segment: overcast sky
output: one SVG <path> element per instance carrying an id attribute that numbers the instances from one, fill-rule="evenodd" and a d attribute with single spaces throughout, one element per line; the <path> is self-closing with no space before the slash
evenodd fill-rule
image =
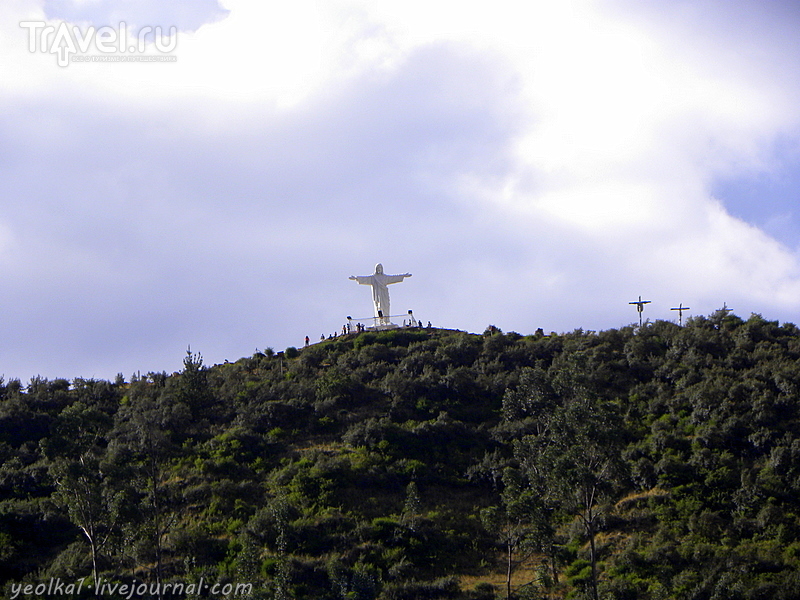
<path id="1" fill-rule="evenodd" d="M 296 347 L 341 328 L 346 315 L 371 316 L 371 292 L 347 277 L 370 274 L 379 261 L 388 273 L 414 274 L 390 289 L 393 314 L 409 310 L 437 326 L 480 332 L 490 324 L 522 333 L 616 328 L 639 320 L 631 301 L 643 296 L 646 318 L 677 320 L 677 305 L 704 316 L 726 304 L 744 318 L 756 312 L 771 320 L 800 321 L 800 11 L 796 2 L 512 1 L 488 3 L 353 0 L 171 0 L 3 0 L 0 11 L 0 372 L 8 378 L 112 378 L 118 373 L 179 370 L 188 345 L 210 365 L 252 354 L 256 349 Z M 123 21 L 128 40 L 151 28 L 141 50 L 104 52 Z M 70 37 L 51 47 L 63 22 Z M 108 27 L 98 49 L 92 32 Z M 107 56 L 128 57 L 127 62 L 98 62 Z M 82 37 L 90 46 L 68 52 Z M 70 64 L 58 65 L 65 48 Z"/>

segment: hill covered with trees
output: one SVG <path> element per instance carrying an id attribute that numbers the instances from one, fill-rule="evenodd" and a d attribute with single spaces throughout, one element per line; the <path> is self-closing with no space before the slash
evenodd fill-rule
<path id="1" fill-rule="evenodd" d="M 218 597 L 368 600 L 544 598 L 737 600 L 800 598 L 800 332 L 795 325 L 718 313 L 690 318 L 684 326 L 662 321 L 608 331 L 526 336 L 490 328 L 482 335 L 443 330 L 403 329 L 344 336 L 299 350 L 269 351 L 208 368 L 199 355 L 187 353 L 181 373 L 156 373 L 113 381 L 33 379 L 26 387 L 14 379 L 0 384 L 0 583 L 7 597 L 39 597 L 172 598 Z"/>

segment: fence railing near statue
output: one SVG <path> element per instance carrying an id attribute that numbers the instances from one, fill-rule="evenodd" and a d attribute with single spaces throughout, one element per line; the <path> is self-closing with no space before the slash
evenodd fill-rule
<path id="1" fill-rule="evenodd" d="M 343 333 L 356 333 L 361 330 L 373 330 L 390 329 L 400 327 L 422 327 L 422 323 L 414 317 L 413 311 L 409 310 L 406 314 L 383 316 L 378 316 L 359 318 L 347 317 L 347 322 L 344 326 Z M 391 319 L 402 319 L 403 319 L 402 325 L 397 323 L 393 323 Z"/>

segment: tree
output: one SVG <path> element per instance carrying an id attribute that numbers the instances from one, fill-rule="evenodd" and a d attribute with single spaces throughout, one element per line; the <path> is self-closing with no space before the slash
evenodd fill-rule
<path id="1" fill-rule="evenodd" d="M 202 355 L 198 353 L 192 353 L 189 347 L 183 361 L 184 367 L 177 381 L 177 388 L 175 392 L 177 402 L 182 403 L 189 407 L 195 417 L 199 416 L 209 408 L 213 401 L 207 376 L 209 370 L 204 366 Z"/>
<path id="2" fill-rule="evenodd" d="M 161 584 L 165 538 L 177 518 L 174 508 L 174 492 L 167 467 L 169 462 L 177 453 L 179 448 L 174 437 L 174 430 L 191 417 L 185 404 L 175 402 L 161 389 L 145 382 L 140 382 L 137 389 L 132 391 L 132 400 L 118 412 L 114 435 L 113 450 L 125 459 L 133 467 L 134 477 L 139 481 L 141 490 L 139 528 L 151 542 L 154 556 L 156 584 Z"/>
<path id="3" fill-rule="evenodd" d="M 411 531 L 416 531 L 421 508 L 421 502 L 416 482 L 412 480 L 406 487 L 406 495 L 403 509 L 401 517 L 402 522 L 406 524 Z"/>
<path id="4" fill-rule="evenodd" d="M 514 569 L 536 551 L 549 548 L 553 535 L 549 520 L 548 512 L 542 500 L 542 495 L 532 487 L 526 486 L 520 471 L 508 466 L 503 473 L 503 490 L 501 494 L 502 505 L 485 508 L 480 513 L 481 521 L 487 530 L 495 533 L 504 548 L 506 559 L 506 599 L 512 599 L 512 577 Z"/>
<path id="5" fill-rule="evenodd" d="M 530 480 L 541 486 L 546 501 L 579 519 L 590 546 L 591 580 L 591 595 L 594 600 L 598 600 L 598 582 L 596 536 L 603 514 L 601 507 L 613 492 L 621 474 L 621 455 L 623 440 L 621 423 L 612 404 L 598 400 L 585 389 L 563 390 L 559 402 L 532 416 L 536 424 L 532 432 L 515 441 L 514 446 L 515 455 Z"/>
<path id="6" fill-rule="evenodd" d="M 99 581 L 98 560 L 100 553 L 116 529 L 119 512 L 119 499 L 121 495 L 117 483 L 103 467 L 105 451 L 105 434 L 110 428 L 111 417 L 95 408 L 77 402 L 62 410 L 55 424 L 53 435 L 42 443 L 46 457 L 51 459 L 50 473 L 56 485 L 54 500 L 67 509 L 70 519 L 82 531 L 90 546 L 92 565 L 92 573 L 95 584 Z"/>

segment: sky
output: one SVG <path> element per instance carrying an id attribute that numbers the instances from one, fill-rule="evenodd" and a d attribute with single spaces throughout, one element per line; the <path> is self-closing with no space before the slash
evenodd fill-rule
<path id="1" fill-rule="evenodd" d="M 278 351 L 340 330 L 346 316 L 371 317 L 371 291 L 347 277 L 371 274 L 379 261 L 389 274 L 412 272 L 412 277 L 390 287 L 393 314 L 413 313 L 425 323 L 479 333 L 489 325 L 521 333 L 610 329 L 639 322 L 633 300 L 648 300 L 643 317 L 678 321 L 673 307 L 690 307 L 683 319 L 729 306 L 735 314 L 797 323 L 800 318 L 800 41 L 800 9 L 795 2 L 608 0 L 463 2 L 354 0 L 171 0 L 2 0 L 0 18 L 0 374 L 27 382 L 32 376 L 103 379 L 179 369 L 189 347 L 210 366 L 270 347 Z"/>

